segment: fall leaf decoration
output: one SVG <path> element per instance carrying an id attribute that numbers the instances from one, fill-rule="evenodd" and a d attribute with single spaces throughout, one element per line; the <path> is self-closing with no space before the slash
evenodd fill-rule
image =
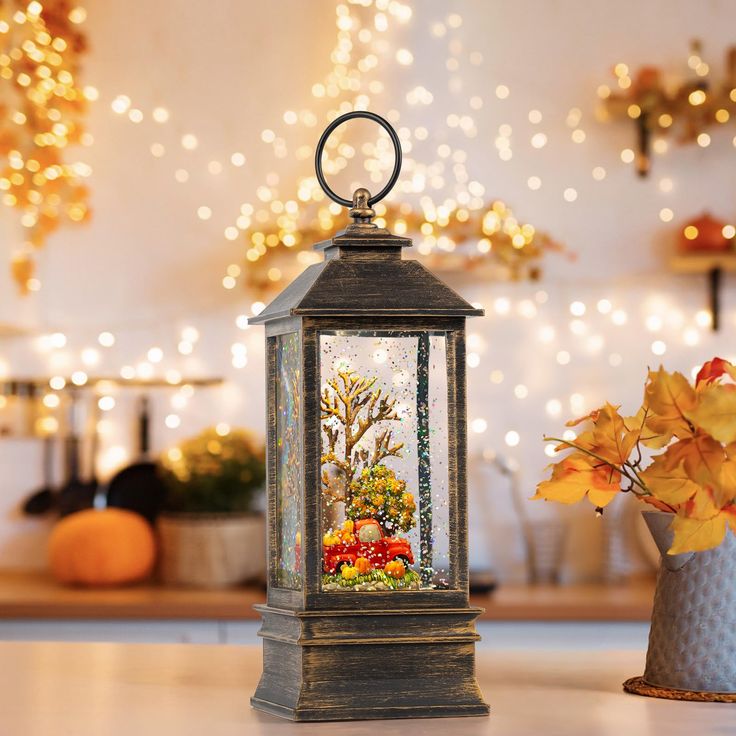
<path id="1" fill-rule="evenodd" d="M 694 142 L 708 128 L 733 121 L 736 98 L 736 47 L 732 46 L 727 49 L 725 63 L 725 76 L 718 82 L 712 79 L 709 66 L 701 57 L 701 44 L 696 39 L 691 46 L 688 63 L 695 75 L 673 82 L 668 78 L 664 68 L 648 65 L 632 72 L 625 63 L 616 64 L 613 70 L 617 84 L 613 92 L 608 85 L 600 85 L 597 92 L 602 101 L 598 111 L 598 119 L 629 120 L 635 124 L 637 141 L 636 170 L 640 176 L 647 176 L 651 167 L 651 145 L 653 137 L 662 138 L 674 134 L 680 143 Z"/>
<path id="2" fill-rule="evenodd" d="M 538 485 L 535 498 L 570 504 L 587 498 L 600 514 L 619 492 L 630 492 L 659 510 L 673 513 L 674 540 L 669 554 L 710 549 L 721 543 L 729 527 L 736 534 L 736 366 L 718 357 L 703 365 L 692 384 L 680 372 L 669 373 L 662 367 L 649 373 L 645 387 L 643 404 L 634 417 L 623 417 L 618 407 L 608 403 L 579 420 L 568 422 L 568 427 L 583 423 L 588 425 L 573 441 L 546 437 L 545 441 L 556 442 L 556 451 L 568 453 L 562 460 L 552 465 L 551 477 Z"/>
<path id="3" fill-rule="evenodd" d="M 88 95 L 77 85 L 78 62 L 87 45 L 79 26 L 86 14 L 83 9 L 65 0 L 26 1 L 22 0 L 0 0 L 0 86 L 2 90 L 0 125 L 0 193 L 4 205 L 17 209 L 26 234 L 25 249 L 12 255 L 11 273 L 23 294 L 34 287 L 33 273 L 34 269 L 33 249 L 43 246 L 47 238 L 63 221 L 82 222 L 88 218 L 87 188 L 82 181 L 91 171 L 86 164 L 64 160 L 65 147 L 83 142 L 82 118 L 89 100 L 96 96 L 92 90 Z"/>
<path id="4" fill-rule="evenodd" d="M 495 200 L 482 209 L 470 210 L 462 207 L 449 211 L 445 209 L 421 211 L 408 206 L 382 202 L 375 205 L 376 224 L 400 235 L 417 235 L 418 251 L 432 270 L 475 271 L 491 263 L 497 280 L 536 280 L 540 277 L 542 259 L 546 254 L 554 252 L 573 258 L 572 254 L 546 233 L 536 230 L 532 224 L 519 222 L 510 208 L 503 201 Z M 260 225 L 244 232 L 247 267 L 243 269 L 245 284 L 250 291 L 266 296 L 277 287 L 297 276 L 304 267 L 320 261 L 323 256 L 310 250 L 312 245 L 331 236 L 335 231 L 341 207 L 331 204 L 293 210 L 293 214 L 283 213 L 274 224 Z"/>

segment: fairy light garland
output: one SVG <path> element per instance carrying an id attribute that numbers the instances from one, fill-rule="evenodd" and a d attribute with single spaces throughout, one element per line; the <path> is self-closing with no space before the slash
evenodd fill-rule
<path id="1" fill-rule="evenodd" d="M 413 203 L 408 209 L 388 202 L 378 215 L 396 232 L 417 232 L 421 236 L 418 245 L 425 258 L 451 258 L 464 243 L 475 254 L 484 255 L 486 233 L 476 231 L 485 214 L 494 211 L 483 185 L 469 175 L 467 151 L 460 145 L 434 141 L 426 127 L 405 125 L 403 111 L 392 109 L 388 116 L 397 127 L 406 152 L 402 195 Z M 243 277 L 253 288 L 253 314 L 264 308 L 260 297 L 291 275 L 289 264 L 308 265 L 313 254 L 302 249 L 305 242 L 321 239 L 336 228 L 340 208 L 326 204 L 313 175 L 298 178 L 293 191 L 282 191 L 278 172 L 268 172 L 252 200 L 244 202 L 222 235 L 227 241 L 245 245 L 245 263 L 231 263 L 222 278 L 222 287 L 235 290 Z M 498 297 L 486 306 L 497 319 L 539 320 L 534 339 L 539 349 L 548 351 L 548 359 L 564 369 L 585 356 L 600 355 L 612 370 L 626 363 L 622 353 L 607 347 L 618 329 L 626 327 L 651 334 L 648 344 L 653 361 L 676 345 L 692 347 L 704 339 L 711 320 L 707 312 L 679 313 L 652 310 L 635 320 L 634 309 L 605 298 L 590 302 L 571 300 L 567 324 L 549 311 L 547 292 L 539 291 L 531 298 Z M 349 109 L 379 105 L 385 90 L 377 74 L 381 65 L 407 67 L 415 63 L 412 48 L 393 48 L 387 34 L 411 20 L 411 7 L 400 2 L 368 1 L 337 4 L 337 40 L 331 56 L 334 68 L 311 89 L 316 108 L 328 102 L 327 119 Z M 474 335 L 469 336 L 468 369 L 486 372 L 491 385 L 508 392 L 510 402 L 540 400 L 549 418 L 568 410 L 581 415 L 590 399 L 579 392 L 543 396 L 533 385 L 508 379 L 510 371 L 491 364 L 481 348 L 473 349 Z M 172 364 L 197 352 L 199 339 L 197 327 L 181 329 L 169 345 L 154 345 L 119 370 L 124 379 L 164 376 L 174 386 L 181 375 Z M 120 94 L 111 99 L 111 111 L 135 125 L 151 118 L 163 133 L 149 143 L 150 155 L 165 162 L 169 146 L 206 152 L 207 141 L 190 129 L 168 142 L 164 136 L 175 114 L 162 104 L 146 111 L 128 95 Z M 296 130 L 315 127 L 326 115 L 307 109 L 284 111 L 281 122 L 262 131 L 261 140 L 277 160 L 291 157 L 311 163 L 313 148 L 299 143 Z M 325 168 L 329 175 L 341 172 L 356 155 L 366 159 L 365 169 L 371 182 L 379 182 L 392 163 L 387 138 L 359 146 L 349 144 L 337 130 L 330 140 Z M 492 142 L 500 162 L 511 161 L 520 148 L 525 155 L 559 143 L 542 126 L 546 114 L 534 107 L 526 116 L 532 129 L 526 135 L 505 122 L 499 125 Z M 455 12 L 429 26 L 432 39 L 447 46 L 446 69 L 455 76 L 464 60 L 477 67 L 484 59 L 479 51 L 465 51 L 457 35 L 463 18 Z M 444 122 L 452 133 L 470 141 L 479 134 L 476 113 L 486 105 L 481 94 L 465 94 L 457 110 L 448 113 Z M 530 192 L 554 190 L 565 206 L 578 206 L 582 190 L 577 182 L 544 181 L 531 170 L 522 179 Z M 568 143 L 583 147 L 591 139 L 580 108 L 574 107 L 565 113 Z M 180 426 L 192 389 L 182 385 L 171 398 L 171 409 L 161 421 L 173 432 Z M 435 99 L 430 85 L 413 83 L 403 96 L 408 108 L 430 107 Z M 235 150 L 222 161 L 208 160 L 205 175 L 218 176 L 226 165 L 238 169 L 248 165 L 248 151 Z M 249 365 L 248 345 L 235 336 L 228 347 L 230 364 L 238 371 Z M 509 449 L 524 446 L 525 437 L 518 427 L 508 426 L 500 434 Z M 505 232 L 506 218 L 523 228 L 506 205 L 498 200 L 500 230 L 512 242 L 517 232 Z M 205 227 L 212 228 L 213 203 L 201 202 L 193 212 Z M 495 429 L 489 417 L 471 417 L 471 432 L 481 435 Z M 497 105 L 513 98 L 513 90 L 501 82 L 491 87 Z M 190 182 L 197 176 L 191 169 L 172 168 L 172 184 Z M 49 335 L 51 353 L 71 352 L 62 334 Z M 79 368 L 70 375 L 84 386 L 87 374 L 81 351 L 74 351 Z M 104 352 L 115 345 L 117 336 L 106 329 L 97 340 Z M 605 182 L 609 170 L 598 164 L 588 172 L 594 182 Z M 674 183 L 666 177 L 656 183 L 663 195 L 673 191 Z M 672 208 L 658 208 L 655 215 L 665 222 L 674 219 Z M 620 155 L 621 166 L 634 161 L 635 152 L 626 148 Z M 667 150 L 666 140 L 656 138 L 653 151 L 662 156 Z M 247 314 L 236 315 L 236 329 L 247 329 Z M 49 387 L 49 397 L 60 389 L 58 380 Z M 475 228 L 471 237 L 463 236 L 470 224 Z M 116 409 L 107 400 L 105 413 Z M 466 230 L 452 232 L 457 222 Z M 266 268 L 253 269 L 254 262 Z"/>
<path id="2" fill-rule="evenodd" d="M 80 161 L 67 162 L 64 149 L 73 144 L 91 144 L 92 138 L 83 131 L 82 120 L 88 100 L 96 99 L 97 91 L 90 87 L 83 89 L 77 83 L 79 60 L 86 47 L 85 37 L 79 28 L 86 18 L 85 9 L 63 0 L 30 1 L 4 0 L 0 4 L 0 87 L 3 91 L 4 109 L 0 129 L 0 198 L 3 204 L 18 211 L 26 242 L 12 257 L 11 272 L 22 294 L 39 289 L 41 284 L 35 276 L 34 250 L 44 245 L 48 236 L 65 222 L 80 223 L 89 217 L 87 188 L 82 182 L 91 172 L 90 166 Z"/>

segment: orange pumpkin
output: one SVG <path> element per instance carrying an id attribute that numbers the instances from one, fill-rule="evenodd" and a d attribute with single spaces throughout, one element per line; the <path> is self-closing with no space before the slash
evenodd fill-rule
<path id="1" fill-rule="evenodd" d="M 681 252 L 718 252 L 729 251 L 732 247 L 732 241 L 727 238 L 723 232 L 726 223 L 713 217 L 710 213 L 704 211 L 702 215 L 686 223 L 681 230 L 679 246 Z"/>
<path id="2" fill-rule="evenodd" d="M 150 526 L 142 516 L 126 510 L 111 508 L 102 510 L 90 509 L 72 514 L 60 520 L 52 531 L 49 542 L 49 561 L 52 573 L 59 582 L 95 586 L 117 585 L 138 581 L 150 575 L 155 561 L 155 539 Z"/>
<path id="3" fill-rule="evenodd" d="M 363 557 L 359 557 L 354 561 L 354 566 L 358 571 L 358 573 L 362 575 L 365 574 L 371 570 L 372 566 L 370 562 L 367 558 Z"/>
<path id="4" fill-rule="evenodd" d="M 403 578 L 406 572 L 405 564 L 400 560 L 394 560 L 387 563 L 384 568 L 384 572 L 390 577 L 398 579 Z"/>

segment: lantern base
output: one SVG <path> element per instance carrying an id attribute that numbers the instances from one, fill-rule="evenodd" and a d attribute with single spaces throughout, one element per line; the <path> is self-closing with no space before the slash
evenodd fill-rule
<path id="1" fill-rule="evenodd" d="M 482 610 L 477 608 L 398 610 L 291 611 L 256 605 L 264 618 L 259 635 L 263 637 L 263 674 L 251 702 L 254 708 L 295 721 L 315 721 L 474 716 L 486 716 L 489 712 L 475 678 L 475 643 L 479 638 L 473 623 Z"/>

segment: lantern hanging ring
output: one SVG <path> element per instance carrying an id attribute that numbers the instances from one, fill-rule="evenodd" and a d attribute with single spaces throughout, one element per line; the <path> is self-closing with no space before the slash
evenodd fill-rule
<path id="1" fill-rule="evenodd" d="M 315 168 L 318 181 L 324 192 L 335 202 L 345 207 L 352 208 L 354 205 L 354 201 L 341 197 L 334 192 L 327 183 L 322 168 L 322 156 L 327 140 L 333 131 L 344 122 L 357 118 L 364 118 L 376 122 L 386 130 L 393 144 L 395 153 L 395 160 L 393 170 L 386 186 L 376 195 L 369 198 L 367 204 L 371 207 L 386 196 L 393 187 L 397 180 L 401 169 L 402 161 L 402 152 L 399 137 L 395 130 L 387 120 L 377 114 L 367 111 L 360 111 L 356 110 L 344 114 L 338 117 L 330 123 L 323 133 L 318 143 L 315 155 Z"/>

